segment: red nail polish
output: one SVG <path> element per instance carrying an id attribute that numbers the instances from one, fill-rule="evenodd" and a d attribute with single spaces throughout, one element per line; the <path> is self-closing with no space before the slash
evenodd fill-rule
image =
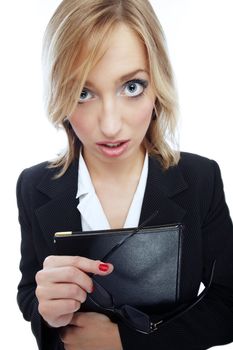
<path id="1" fill-rule="evenodd" d="M 104 272 L 108 271 L 109 267 L 107 264 L 105 264 L 101 263 L 100 265 L 99 263 L 99 270 L 103 272 Z"/>
<path id="2" fill-rule="evenodd" d="M 91 291 L 91 293 L 93 293 L 95 288 L 94 289 L 94 285 L 93 284 Z"/>

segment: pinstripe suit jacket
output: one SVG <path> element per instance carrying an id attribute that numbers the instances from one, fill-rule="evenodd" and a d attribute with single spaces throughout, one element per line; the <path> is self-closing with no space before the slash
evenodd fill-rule
<path id="1" fill-rule="evenodd" d="M 197 294 L 200 282 L 207 283 L 208 278 L 213 260 L 217 260 L 213 283 L 208 293 L 202 301 L 194 308 L 181 317 L 161 328 L 158 332 L 151 335 L 142 335 L 131 330 L 119 321 L 118 325 L 124 350 L 157 349 L 193 350 L 207 349 L 213 346 L 233 342 L 233 227 L 225 200 L 220 171 L 216 162 L 193 154 L 181 153 L 181 159 L 178 165 L 164 172 L 156 159 L 149 157 L 149 169 L 147 183 L 140 218 L 140 224 L 155 211 L 159 212 L 149 225 L 155 225 L 182 222 L 185 228 L 182 266 L 181 299 L 186 302 L 194 298 Z M 58 179 L 52 179 L 57 170 L 47 168 L 47 162 L 37 165 L 23 171 L 18 179 L 17 188 L 17 196 L 22 237 L 20 266 L 22 277 L 18 287 L 18 304 L 26 320 L 31 322 L 33 332 L 37 340 L 39 350 L 62 350 L 63 346 L 58 335 L 58 330 L 48 327 L 38 313 L 38 304 L 35 294 L 35 274 L 42 266 L 45 257 L 54 253 L 53 238 L 53 233 L 57 231 L 76 230 L 81 230 L 81 222 L 77 207 L 76 193 L 77 189 L 78 159 L 71 164 L 65 175 Z"/>

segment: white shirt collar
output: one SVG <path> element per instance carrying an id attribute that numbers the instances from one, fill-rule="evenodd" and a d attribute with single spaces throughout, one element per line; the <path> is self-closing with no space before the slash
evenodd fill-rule
<path id="1" fill-rule="evenodd" d="M 78 180 L 78 188 L 76 196 L 76 198 L 79 198 L 89 193 L 94 191 L 95 192 L 90 175 L 87 167 L 81 152 L 80 151 L 79 161 Z"/>
<path id="2" fill-rule="evenodd" d="M 79 203 L 77 207 L 81 215 L 81 219 L 82 227 L 83 231 L 94 230 L 106 229 L 110 229 L 110 226 L 94 188 L 89 172 L 81 152 L 80 153 L 79 161 L 78 188 L 76 196 L 79 200 Z M 136 190 L 131 204 L 128 213 L 124 226 L 124 228 L 130 227 L 134 227 L 138 226 L 145 189 L 147 180 L 148 172 L 148 154 L 146 153 L 142 170 L 138 185 Z"/>
<path id="3" fill-rule="evenodd" d="M 81 152 L 80 153 L 79 161 L 78 188 L 76 198 L 80 199 L 77 208 L 81 215 L 81 219 L 82 227 L 83 231 L 106 229 L 110 229 L 110 226 L 104 212 L 100 202 L 97 196 L 87 167 Z"/>

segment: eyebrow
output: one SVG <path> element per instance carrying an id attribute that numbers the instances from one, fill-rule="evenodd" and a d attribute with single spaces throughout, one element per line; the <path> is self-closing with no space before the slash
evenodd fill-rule
<path id="1" fill-rule="evenodd" d="M 149 75 L 148 71 L 147 71 L 143 69 L 137 69 L 133 71 L 122 76 L 118 79 L 117 78 L 117 83 L 122 83 L 131 79 L 137 74 L 140 73 L 147 73 L 145 74 Z M 89 86 L 91 88 L 95 86 L 91 83 L 92 82 L 87 81 L 86 80 L 85 86 Z"/>
<path id="2" fill-rule="evenodd" d="M 131 72 L 125 75 L 124 75 L 117 80 L 120 82 L 124 82 L 131 79 L 133 77 L 137 74 L 140 73 L 146 73 L 148 75 L 150 74 L 145 70 L 141 69 L 137 69 L 137 70 Z"/>

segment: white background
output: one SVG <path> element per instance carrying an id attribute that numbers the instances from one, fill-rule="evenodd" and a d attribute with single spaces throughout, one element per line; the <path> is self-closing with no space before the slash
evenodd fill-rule
<path id="1" fill-rule="evenodd" d="M 30 325 L 23 320 L 15 301 L 17 284 L 20 277 L 18 270 L 20 237 L 15 200 L 15 184 L 20 171 L 26 167 L 53 157 L 64 144 L 64 136 L 56 132 L 46 120 L 42 105 L 42 92 L 40 59 L 42 35 L 46 24 L 60 0 L 12 0 L 0 2 L 0 78 L 1 124 L 0 134 L 1 150 L 1 179 L 0 183 L 1 243 L 0 265 L 1 273 L 0 303 L 1 317 L 1 341 L 6 341 L 6 349 L 16 348 L 27 350 L 37 349 L 30 329 Z M 153 4 L 165 30 L 172 63 L 175 71 L 180 100 L 180 111 L 181 117 L 180 138 L 181 150 L 198 153 L 217 160 L 220 165 L 225 186 L 226 197 L 231 213 L 233 212 L 232 164 L 232 129 L 233 109 L 232 105 L 233 59 L 233 23 L 232 19 L 233 9 L 232 0 L 154 0 Z M 233 349 L 232 343 L 220 349 Z"/>

